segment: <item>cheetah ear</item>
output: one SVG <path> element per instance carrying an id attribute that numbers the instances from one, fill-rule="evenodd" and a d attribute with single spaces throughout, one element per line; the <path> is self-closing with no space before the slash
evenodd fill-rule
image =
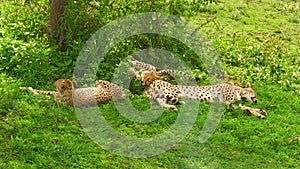
<path id="1" fill-rule="evenodd" d="M 72 84 L 73 88 L 76 88 L 77 86 L 78 85 L 76 81 L 72 81 Z"/>
<path id="2" fill-rule="evenodd" d="M 251 84 L 248 82 L 247 83 L 244 87 L 245 88 L 252 88 Z"/>

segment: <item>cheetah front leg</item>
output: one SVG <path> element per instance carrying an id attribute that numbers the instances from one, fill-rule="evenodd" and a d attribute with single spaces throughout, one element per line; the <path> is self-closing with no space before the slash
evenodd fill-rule
<path id="1" fill-rule="evenodd" d="M 261 109 L 248 107 L 241 104 L 240 104 L 237 106 L 243 110 L 246 110 L 246 113 L 249 115 L 253 115 L 259 118 L 263 119 L 267 116 L 267 112 L 265 110 Z"/>
<path id="2" fill-rule="evenodd" d="M 177 107 L 175 105 L 167 104 L 166 101 L 168 100 L 161 98 L 156 98 L 156 101 L 163 109 L 168 110 L 168 109 L 171 110 L 178 111 Z"/>

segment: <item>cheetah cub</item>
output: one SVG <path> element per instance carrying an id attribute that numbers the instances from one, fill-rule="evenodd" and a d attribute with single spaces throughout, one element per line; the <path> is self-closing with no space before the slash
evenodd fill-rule
<path id="1" fill-rule="evenodd" d="M 55 101 L 58 102 L 65 104 L 63 105 L 80 107 L 85 106 L 93 106 L 98 104 L 105 103 L 112 99 L 114 97 L 118 99 L 122 99 L 125 95 L 120 87 L 114 84 L 107 81 L 99 80 L 96 81 L 96 86 L 94 87 L 80 88 L 76 88 L 76 83 L 72 81 L 69 79 L 60 79 L 55 82 L 56 91 L 45 91 L 34 89 L 30 87 L 26 88 L 27 87 L 20 87 L 21 90 L 25 90 L 27 89 L 36 94 L 54 95 Z"/>

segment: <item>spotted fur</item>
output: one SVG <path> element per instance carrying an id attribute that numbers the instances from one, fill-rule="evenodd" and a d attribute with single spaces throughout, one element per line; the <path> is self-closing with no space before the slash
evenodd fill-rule
<path id="1" fill-rule="evenodd" d="M 107 81 L 99 80 L 96 81 L 96 86 L 94 87 L 80 88 L 76 88 L 76 83 L 75 83 L 69 79 L 60 79 L 55 82 L 55 86 L 57 91 L 45 91 L 34 89 L 30 87 L 20 87 L 20 89 L 25 90 L 27 89 L 36 94 L 54 95 L 56 103 L 57 102 L 59 102 L 64 104 L 68 106 L 74 106 L 78 107 L 87 106 L 91 106 L 96 105 L 101 103 L 105 103 L 115 97 L 118 99 L 123 98 L 125 94 L 123 92 L 121 88 L 114 84 Z"/>
<path id="2" fill-rule="evenodd" d="M 228 105 L 234 102 L 243 98 L 250 102 L 255 103 L 256 101 L 256 94 L 249 83 L 243 88 L 241 87 L 228 84 L 221 84 L 204 86 L 200 86 L 194 85 L 196 86 L 173 85 L 165 81 L 157 80 L 150 84 L 150 86 L 142 93 L 150 99 L 158 102 L 163 108 L 168 109 L 172 109 L 176 111 L 178 110 L 174 104 L 183 104 L 179 100 L 180 97 L 193 99 L 210 103 L 213 103 L 215 99 L 219 99 L 219 101 Z"/>

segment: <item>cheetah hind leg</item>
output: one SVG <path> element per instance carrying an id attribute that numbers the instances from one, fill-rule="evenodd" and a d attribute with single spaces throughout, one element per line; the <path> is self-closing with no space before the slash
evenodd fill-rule
<path id="1" fill-rule="evenodd" d="M 174 105 L 168 104 L 166 103 L 166 99 L 161 98 L 157 98 L 156 100 L 159 105 L 165 110 L 171 110 L 178 111 L 177 107 Z"/>

